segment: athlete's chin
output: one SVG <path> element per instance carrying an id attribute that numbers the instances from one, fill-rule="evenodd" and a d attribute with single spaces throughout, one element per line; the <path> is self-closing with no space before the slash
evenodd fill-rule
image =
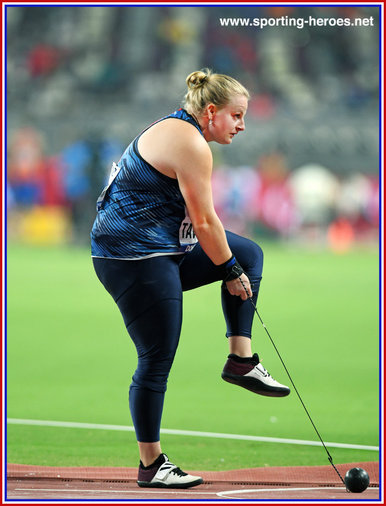
<path id="1" fill-rule="evenodd" d="M 216 143 L 223 145 L 231 144 L 234 136 L 234 134 L 230 134 L 226 135 L 218 136 L 218 137 L 214 139 Z"/>

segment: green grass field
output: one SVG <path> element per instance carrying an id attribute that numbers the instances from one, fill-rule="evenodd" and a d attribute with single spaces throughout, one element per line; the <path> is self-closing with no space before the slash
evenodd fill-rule
<path id="1" fill-rule="evenodd" d="M 127 401 L 128 389 L 136 363 L 135 349 L 126 332 L 118 310 L 95 276 L 87 248 L 26 247 L 10 244 L 7 253 L 7 414 L 9 418 L 119 425 L 132 425 Z M 358 250 L 342 255 L 261 243 L 265 253 L 265 268 L 258 306 L 262 316 L 324 441 L 378 446 L 379 414 L 378 251 Z M 162 428 L 317 441 L 317 437 L 295 393 L 284 399 L 261 397 L 222 381 L 220 375 L 228 353 L 219 295 L 219 283 L 184 294 L 184 317 L 181 341 L 170 377 L 163 418 Z M 138 466 L 138 457 L 134 434 L 130 432 L 50 427 L 9 424 L 7 432 L 7 462 L 45 465 Z M 322 447 L 173 435 L 162 437 L 164 450 L 172 460 L 187 469 L 215 470 L 264 466 L 304 465 L 328 465 L 327 456 Z M 254 325 L 254 347 L 273 376 L 281 382 L 289 384 L 284 369 L 257 318 Z M 379 460 L 377 451 L 330 448 L 335 463 Z"/>

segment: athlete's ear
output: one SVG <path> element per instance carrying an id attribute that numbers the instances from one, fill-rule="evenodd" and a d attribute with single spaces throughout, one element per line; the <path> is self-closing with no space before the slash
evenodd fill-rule
<path id="1" fill-rule="evenodd" d="M 216 105 L 212 103 L 208 103 L 206 107 L 206 114 L 209 121 L 212 121 L 218 109 Z"/>

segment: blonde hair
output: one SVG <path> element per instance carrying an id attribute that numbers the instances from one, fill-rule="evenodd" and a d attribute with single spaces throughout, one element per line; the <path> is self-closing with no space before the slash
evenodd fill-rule
<path id="1" fill-rule="evenodd" d="M 183 104 L 185 109 L 190 113 L 198 115 L 202 113 L 207 104 L 212 103 L 220 108 L 226 105 L 234 95 L 244 95 L 248 100 L 250 96 L 246 88 L 233 78 L 226 75 L 214 73 L 209 69 L 201 69 L 203 70 L 193 72 L 187 76 L 186 83 L 188 87 L 188 91 L 185 95 Z"/>

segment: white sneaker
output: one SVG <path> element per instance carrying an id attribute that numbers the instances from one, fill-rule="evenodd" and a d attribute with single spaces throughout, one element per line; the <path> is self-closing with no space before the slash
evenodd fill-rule
<path id="1" fill-rule="evenodd" d="M 286 386 L 281 384 L 275 380 L 261 364 L 257 352 L 251 358 L 242 358 L 232 354 L 228 355 L 228 359 L 225 365 L 221 376 L 227 382 L 238 385 L 260 395 L 275 397 L 282 397 L 286 396 L 290 393 L 290 389 Z"/>
<path id="2" fill-rule="evenodd" d="M 161 454 L 155 462 L 150 466 L 144 467 L 141 461 L 140 463 L 137 482 L 140 487 L 167 488 L 189 488 L 203 483 L 203 479 L 201 477 L 189 475 L 173 464 L 169 460 L 165 454 Z"/>

